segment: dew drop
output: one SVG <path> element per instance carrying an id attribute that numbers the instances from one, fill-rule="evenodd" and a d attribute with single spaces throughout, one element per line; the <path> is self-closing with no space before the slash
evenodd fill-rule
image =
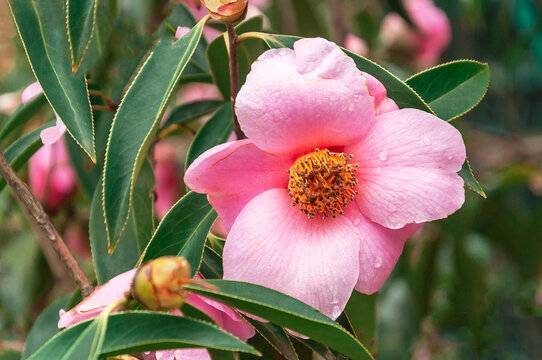
<path id="1" fill-rule="evenodd" d="M 354 225 L 355 226 L 359 225 L 361 221 L 360 218 L 356 218 L 353 223 Z"/>
<path id="2" fill-rule="evenodd" d="M 451 156 L 452 155 L 448 156 L 448 160 L 450 161 L 454 158 Z"/>
<path id="3" fill-rule="evenodd" d="M 340 306 L 334 306 L 332 309 L 332 317 L 335 318 L 339 317 L 340 313 L 341 315 L 341 311 L 339 307 Z"/>
<path id="4" fill-rule="evenodd" d="M 380 174 L 382 170 L 381 167 L 377 167 L 376 172 L 378 174 Z"/>
<path id="5" fill-rule="evenodd" d="M 279 55 L 283 56 L 287 54 L 287 50 L 283 48 L 281 48 L 278 52 Z"/>
<path id="6" fill-rule="evenodd" d="M 383 161 L 386 161 L 388 158 L 388 151 L 384 150 L 379 153 L 379 159 Z"/>
<path id="7" fill-rule="evenodd" d="M 424 137 L 423 141 L 425 145 L 431 145 L 431 142 L 428 137 Z"/>
<path id="8" fill-rule="evenodd" d="M 377 269 L 381 267 L 383 262 L 382 256 L 380 255 L 378 255 L 375 260 L 374 263 L 374 267 Z"/>

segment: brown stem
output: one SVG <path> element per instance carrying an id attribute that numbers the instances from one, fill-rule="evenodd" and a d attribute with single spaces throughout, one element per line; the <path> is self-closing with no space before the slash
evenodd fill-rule
<path id="1" fill-rule="evenodd" d="M 84 297 L 90 294 L 94 288 L 67 247 L 58 233 L 42 206 L 31 193 L 27 185 L 18 177 L 5 158 L 0 150 L 0 173 L 11 188 L 13 193 L 23 206 L 28 219 L 33 224 L 38 236 L 46 238 L 48 246 L 53 248 L 75 282 L 79 286 Z"/>
<path id="2" fill-rule="evenodd" d="M 334 31 L 334 42 L 341 46 L 344 46 L 344 42 L 348 31 L 344 16 L 341 0 L 326 0 L 327 9 L 331 17 L 332 28 Z"/>
<path id="3" fill-rule="evenodd" d="M 108 106 L 100 105 L 92 105 L 91 107 L 93 111 L 100 111 L 112 113 L 116 113 Z"/>
<path id="4" fill-rule="evenodd" d="M 229 45 L 229 60 L 230 82 L 230 91 L 231 93 L 230 98 L 232 105 L 233 116 L 234 124 L 234 130 L 238 140 L 245 139 L 246 137 L 239 125 L 237 117 L 235 111 L 235 103 L 238 92 L 239 85 L 238 82 L 237 46 L 237 36 L 235 33 L 234 25 L 227 23 L 226 26 L 228 35 Z"/>

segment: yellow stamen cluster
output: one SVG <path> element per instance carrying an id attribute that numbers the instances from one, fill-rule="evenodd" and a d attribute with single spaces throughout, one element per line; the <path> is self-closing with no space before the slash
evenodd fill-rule
<path id="1" fill-rule="evenodd" d="M 348 200 L 353 200 L 357 192 L 354 188 L 358 184 L 355 173 L 359 164 L 347 164 L 354 156 L 341 153 L 334 153 L 327 149 L 323 150 L 315 149 L 315 151 L 297 159 L 288 172 L 290 176 L 288 187 L 288 192 L 291 198 L 293 207 L 298 205 L 301 212 L 305 213 L 311 220 L 317 213 L 321 213 L 324 219 L 329 216 L 335 218 L 337 214 L 343 215 Z"/>

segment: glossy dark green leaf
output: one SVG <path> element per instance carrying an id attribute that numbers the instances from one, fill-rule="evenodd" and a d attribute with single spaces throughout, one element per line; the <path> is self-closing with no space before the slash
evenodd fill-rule
<path id="1" fill-rule="evenodd" d="M 69 301 L 70 296 L 64 296 L 45 308 L 34 323 L 25 341 L 25 345 L 20 360 L 25 360 L 36 351 L 59 331 L 57 324 L 59 317 L 59 312 L 61 309 L 65 309 Z"/>
<path id="2" fill-rule="evenodd" d="M 290 360 L 299 360 L 298 356 L 285 330 L 281 327 L 272 323 L 266 322 L 260 322 L 247 317 L 247 321 L 255 328 L 260 335 L 266 339 L 285 359 Z"/>
<path id="3" fill-rule="evenodd" d="M 206 18 L 197 24 L 190 32 L 176 41 L 169 37 L 163 37 L 156 46 L 141 68 L 124 97 L 115 116 L 107 147 L 104 174 L 104 208 L 108 238 L 111 250 L 114 248 L 126 224 L 135 181 L 147 152 L 150 147 L 169 99 L 185 67 L 192 56 L 201 37 Z"/>
<path id="4" fill-rule="evenodd" d="M 233 117 L 231 103 L 228 102 L 221 106 L 211 118 L 200 128 L 193 141 L 188 151 L 185 165 L 185 169 L 199 156 L 212 147 L 227 141 L 233 130 Z"/>
<path id="5" fill-rule="evenodd" d="M 27 55 L 35 75 L 52 107 L 65 124 L 69 133 L 85 151 L 94 162 L 95 160 L 93 122 L 86 82 L 84 75 L 72 73 L 70 50 L 66 29 L 66 21 L 65 0 L 10 0 L 10 5 L 16 25 Z"/>
<path id="6" fill-rule="evenodd" d="M 54 122 L 50 122 L 31 132 L 23 136 L 13 143 L 5 150 L 4 155 L 6 159 L 10 164 L 12 168 L 16 171 L 20 169 L 37 150 L 43 145 L 40 136 L 40 132 L 47 127 L 54 126 Z M 6 183 L 4 179 L 0 177 L 0 192 L 4 189 Z"/>
<path id="7" fill-rule="evenodd" d="M 226 41 L 228 41 L 227 35 L 217 37 L 211 42 L 207 49 L 207 57 L 213 79 L 218 88 L 225 99 L 230 99 L 230 80 L 228 51 L 226 45 Z M 238 62 L 239 84 L 244 84 L 247 75 L 250 69 L 252 63 L 264 50 L 261 42 L 255 39 L 248 39 L 238 44 Z M 247 32 L 261 31 L 263 20 L 261 16 L 251 18 L 236 26 L 235 29 L 237 35 Z"/>
<path id="8" fill-rule="evenodd" d="M 212 206 L 208 203 L 206 195 L 192 192 L 189 192 L 174 205 L 165 216 L 160 223 L 146 249 L 141 259 L 140 263 L 163 256 L 171 255 L 184 257 L 188 260 L 191 266 L 192 276 L 195 275 L 200 266 L 201 261 L 206 238 L 210 228 L 214 222 L 217 216 Z"/>
<path id="9" fill-rule="evenodd" d="M 390 72 L 385 69 L 381 66 L 368 59 L 347 50 L 343 49 L 346 54 L 354 60 L 358 69 L 370 74 L 379 80 L 385 87 L 387 91 L 387 96 L 395 101 L 400 108 L 414 108 L 429 112 L 432 112 L 430 108 L 414 90 Z M 262 39 L 267 43 L 270 48 L 280 48 L 284 47 L 293 48 L 293 44 L 301 38 L 293 36 L 269 34 L 262 34 Z"/>
<path id="10" fill-rule="evenodd" d="M 355 333 L 356 336 L 362 343 L 367 344 L 368 349 L 372 354 L 376 354 L 376 349 L 377 343 L 376 339 L 377 335 L 377 304 L 378 296 L 377 294 L 369 295 L 362 294 L 354 290 L 344 310 L 346 317 Z"/>
<path id="11" fill-rule="evenodd" d="M 220 100 L 202 100 L 184 104 L 174 109 L 171 114 L 164 123 L 162 127 L 164 128 L 171 125 L 176 124 L 185 124 L 198 118 L 202 116 L 210 113 L 214 111 L 220 107 L 224 102 Z"/>
<path id="12" fill-rule="evenodd" d="M 89 227 L 91 245 L 95 270 L 99 284 L 102 284 L 119 274 L 134 268 L 152 235 L 153 229 L 153 198 L 152 191 L 155 185 L 154 173 L 149 162 L 145 161 L 135 185 L 135 190 L 127 225 L 118 243 L 118 250 L 110 255 L 108 251 L 107 237 L 103 212 L 102 191 L 101 181 L 97 187 L 92 202 Z"/>
<path id="13" fill-rule="evenodd" d="M 11 135 L 13 131 L 19 127 L 24 126 L 31 117 L 47 102 L 45 96 L 42 94 L 24 105 L 22 104 L 3 122 L 0 128 L 0 140 L 4 140 L 7 136 Z"/>
<path id="14" fill-rule="evenodd" d="M 483 98 L 488 88 L 490 79 L 490 70 L 488 64 L 469 60 L 461 60 L 440 65 L 424 71 L 409 78 L 406 82 L 409 86 L 419 94 L 439 118 L 449 121 L 463 115 L 477 105 Z"/>
<path id="15" fill-rule="evenodd" d="M 66 4 L 67 30 L 70 46 L 72 62 L 72 72 L 75 72 L 79 66 L 83 57 L 89 46 L 93 32 L 98 4 L 98 0 L 67 0 Z"/>
<path id="16" fill-rule="evenodd" d="M 464 186 L 473 191 L 477 193 L 484 198 L 487 198 L 487 196 L 479 183 L 475 178 L 467 158 L 465 162 L 462 167 L 462 169 L 457 173 L 464 179 Z"/>
<path id="17" fill-rule="evenodd" d="M 307 336 L 314 340 L 330 347 L 355 360 L 360 359 L 373 359 L 365 347 L 353 336 L 335 322 L 317 310 L 298 300 L 271 289 L 248 283 L 223 280 L 206 280 L 205 282 L 218 287 L 221 291 L 214 291 L 193 285 L 186 286 L 190 291 L 211 298 L 238 309 L 258 316 Z"/>
<path id="18" fill-rule="evenodd" d="M 218 253 L 208 246 L 205 246 L 202 260 L 200 268 L 200 272 L 204 278 L 209 279 L 219 279 L 223 277 L 222 258 Z"/>
<path id="19" fill-rule="evenodd" d="M 113 13 L 114 2 L 110 0 L 94 0 L 97 4 L 94 27 L 88 48 L 86 51 L 77 71 L 78 73 L 85 74 L 92 70 L 98 61 L 106 51 L 106 48 L 109 43 L 108 41 L 112 31 L 114 18 Z"/>
<path id="20" fill-rule="evenodd" d="M 65 137 L 69 157 L 78 179 L 81 186 L 81 189 L 88 199 L 92 199 L 96 186 L 99 181 L 101 175 L 100 172 L 100 166 L 96 164 L 91 164 L 84 155 L 83 151 L 71 137 Z"/>
<path id="21" fill-rule="evenodd" d="M 110 356 L 129 353 L 137 353 L 174 348 L 206 347 L 223 350 L 253 353 L 258 353 L 248 345 L 217 327 L 207 323 L 183 317 L 161 313 L 143 312 L 123 312 L 109 316 L 106 333 L 101 351 L 101 356 Z M 44 359 L 73 359 L 82 358 L 80 354 L 88 353 L 92 343 L 96 325 L 96 321 L 90 320 L 75 325 L 58 334 L 29 358 L 33 360 Z M 78 357 L 71 357 L 75 353 Z"/>

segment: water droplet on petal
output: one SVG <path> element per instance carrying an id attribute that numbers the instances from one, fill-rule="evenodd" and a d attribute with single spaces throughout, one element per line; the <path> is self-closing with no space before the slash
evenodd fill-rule
<path id="1" fill-rule="evenodd" d="M 375 259 L 374 263 L 374 267 L 377 269 L 381 267 L 383 262 L 382 255 L 379 254 Z"/>
<path id="2" fill-rule="evenodd" d="M 340 310 L 339 306 L 334 306 L 332 309 L 332 314 L 331 314 L 333 318 L 337 318 L 341 314 L 341 310 Z"/>
<path id="3" fill-rule="evenodd" d="M 423 141 L 425 145 L 431 145 L 431 142 L 428 137 L 424 137 Z"/>
<path id="4" fill-rule="evenodd" d="M 353 223 L 355 226 L 359 225 L 361 221 L 360 218 L 356 218 L 353 222 Z"/>
<path id="5" fill-rule="evenodd" d="M 380 174 L 382 170 L 381 167 L 377 167 L 376 172 L 378 174 Z"/>
<path id="6" fill-rule="evenodd" d="M 454 157 L 450 155 L 449 157 L 448 155 L 448 159 L 450 162 L 453 158 Z"/>
<path id="7" fill-rule="evenodd" d="M 379 153 L 379 159 L 383 161 L 386 161 L 388 158 L 388 151 L 384 150 Z"/>

